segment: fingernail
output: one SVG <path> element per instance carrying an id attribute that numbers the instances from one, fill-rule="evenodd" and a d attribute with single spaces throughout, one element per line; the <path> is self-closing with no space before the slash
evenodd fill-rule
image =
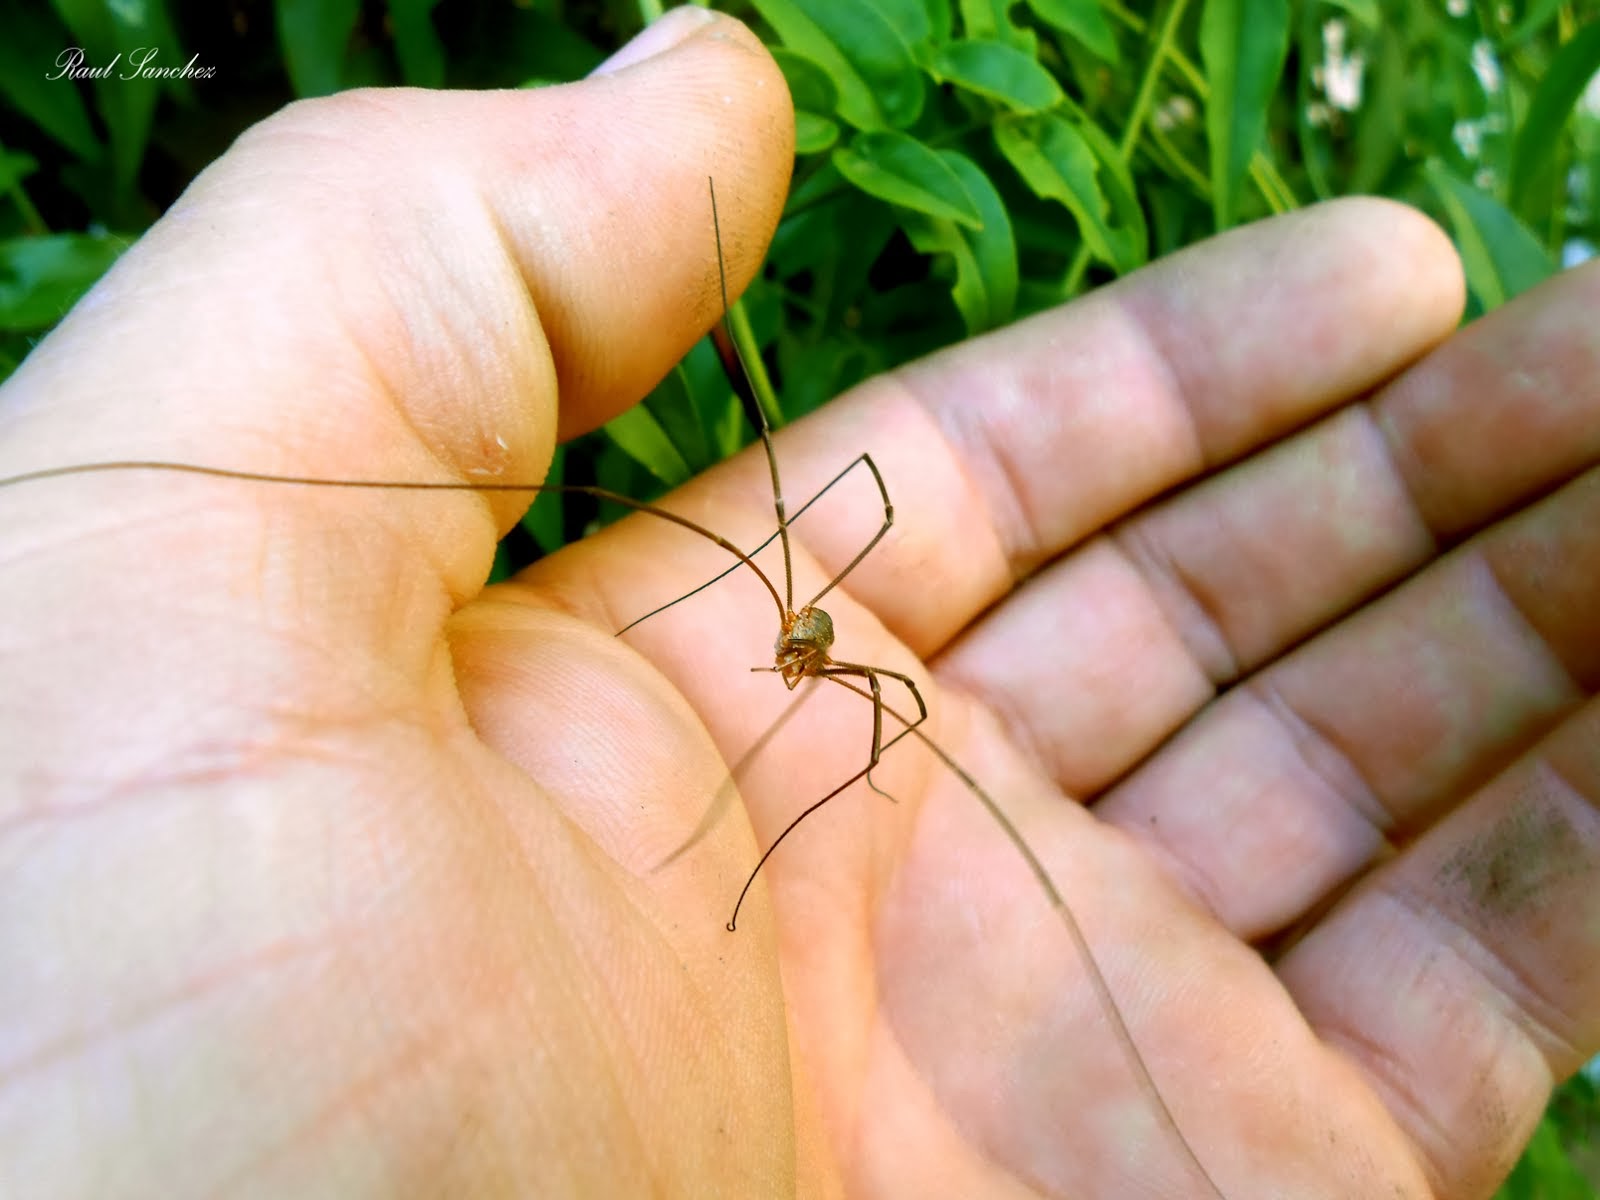
<path id="1" fill-rule="evenodd" d="M 679 45 L 717 19 L 715 12 L 693 5 L 684 5 L 669 11 L 647 27 L 591 72 L 591 77 L 610 74 L 660 54 Z"/>

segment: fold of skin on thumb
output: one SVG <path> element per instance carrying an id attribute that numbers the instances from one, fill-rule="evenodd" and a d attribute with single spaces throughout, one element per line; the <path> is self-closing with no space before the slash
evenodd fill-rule
<path id="1" fill-rule="evenodd" d="M 721 313 L 707 179 L 718 181 L 729 284 L 738 291 L 754 274 L 782 207 L 793 150 L 792 108 L 776 65 L 742 24 L 716 17 L 665 51 L 572 86 L 493 93 L 362 91 L 294 105 L 246 133 L 129 252 L 8 382 L 0 402 L 0 476 L 76 462 L 139 459 L 178 461 L 293 475 L 382 480 L 541 480 L 555 440 L 595 427 L 643 396 Z M 104 596 L 83 581 L 124 575 L 131 612 L 155 612 L 212 585 L 228 592 L 235 615 L 257 605 L 268 622 L 285 598 L 240 582 L 241 572 L 292 557 L 293 622 L 312 640 L 357 642 L 425 671 L 445 614 L 481 585 L 498 536 L 532 497 L 461 494 L 344 493 L 334 529 L 327 496 L 310 489 L 229 487 L 174 475 L 76 477 L 0 493 L 0 523 L 23 539 L 20 550 L 50 549 L 17 587 L 44 628 L 72 629 Z M 119 545 L 116 529 L 141 528 L 140 550 Z M 138 569 L 154 557 L 184 568 L 158 574 Z M 249 513 L 230 520 L 217 510 L 237 504 Z"/>

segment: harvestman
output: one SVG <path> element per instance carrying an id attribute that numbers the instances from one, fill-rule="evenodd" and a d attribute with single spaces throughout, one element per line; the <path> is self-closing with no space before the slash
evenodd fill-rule
<path id="1" fill-rule="evenodd" d="M 1006 813 L 970 774 L 920 728 L 929 711 L 912 678 L 890 668 L 830 658 L 835 633 L 831 617 L 815 605 L 846 578 L 884 538 L 893 525 L 893 507 L 880 470 L 867 452 L 857 456 L 791 517 L 787 515 L 771 431 L 733 337 L 713 183 L 711 202 L 723 316 L 712 337 L 732 385 L 760 439 L 769 470 L 778 530 L 748 554 L 723 537 L 685 517 L 604 488 L 565 484 L 441 481 L 384 481 L 293 476 L 207 465 L 153 460 L 121 460 L 51 467 L 0 479 L 0 488 L 92 473 L 165 471 L 264 484 L 370 490 L 573 493 L 607 501 L 678 525 L 716 544 L 738 560 L 719 575 L 630 623 L 618 635 L 710 586 L 742 565 L 748 568 L 766 588 L 777 606 L 780 624 L 772 666 L 751 669 L 778 674 L 791 691 L 806 679 L 828 680 L 872 702 L 872 738 L 868 764 L 794 817 L 762 854 L 742 888 L 726 927 L 733 932 L 741 907 L 760 871 L 778 847 L 803 821 L 862 779 L 881 793 L 870 777 L 884 752 L 908 736 L 915 737 L 951 771 L 988 812 L 1027 865 L 1070 937 L 1101 1009 L 1139 1085 L 1164 1128 L 1212 1195 L 1226 1198 L 1182 1132 L 1147 1067 L 1079 923 L 1043 865 Z M 841 571 L 797 611 L 794 607 L 789 525 L 859 464 L 868 468 L 883 500 L 884 516 L 879 529 Z M 752 558 L 774 540 L 780 541 L 784 565 L 783 595 Z M 916 718 L 907 717 L 883 699 L 881 677 L 902 683 L 917 707 Z M 665 866 L 686 851 L 704 833 L 704 825 L 659 865 Z M 903 728 L 886 742 L 882 736 L 885 712 Z M 745 757 L 759 750 L 775 730 L 770 730 Z"/>

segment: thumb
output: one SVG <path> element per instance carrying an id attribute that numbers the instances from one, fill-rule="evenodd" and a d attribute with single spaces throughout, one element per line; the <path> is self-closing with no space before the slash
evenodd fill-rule
<path id="1" fill-rule="evenodd" d="M 0 398 L 0 477 L 67 463 L 128 459 L 170 460 L 301 476 L 407 480 L 540 479 L 555 439 L 595 426 L 644 394 L 721 311 L 706 178 L 717 180 L 730 285 L 739 288 L 753 275 L 781 210 L 793 148 L 792 110 L 781 75 L 758 41 L 734 19 L 687 9 L 598 76 L 570 86 L 492 93 L 361 91 L 294 105 L 243 135 L 23 364 Z M 340 493 L 143 473 L 68 478 L 0 492 L 0 526 L 24 541 L 0 582 L 8 628 L 46 630 L 39 653 L 95 653 L 76 632 L 118 614 L 114 662 L 87 660 L 102 680 L 114 666 L 141 667 L 132 633 L 164 635 L 156 623 L 180 613 L 271 626 L 291 599 L 296 641 L 365 647 L 425 670 L 447 608 L 482 583 L 497 532 L 490 507 L 473 494 Z"/>

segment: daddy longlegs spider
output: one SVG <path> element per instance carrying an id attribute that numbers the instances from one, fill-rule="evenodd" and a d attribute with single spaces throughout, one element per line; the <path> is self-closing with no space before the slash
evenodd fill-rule
<path id="1" fill-rule="evenodd" d="M 761 443 L 769 472 L 778 529 L 749 552 L 699 523 L 668 510 L 601 487 L 547 483 L 383 480 L 308 477 L 173 461 L 117 460 L 50 467 L 0 478 L 0 489 L 96 473 L 163 471 L 259 484 L 367 490 L 569 494 L 599 499 L 675 524 L 717 545 L 737 560 L 717 576 L 627 624 L 616 637 L 712 585 L 743 565 L 759 579 L 778 608 L 779 624 L 772 665 L 752 667 L 751 671 L 777 674 L 791 692 L 805 680 L 828 681 L 869 701 L 872 707 L 871 743 L 866 765 L 793 817 L 761 855 L 741 889 L 725 928 L 735 932 L 740 911 L 756 879 L 779 846 L 807 819 L 860 780 L 887 797 L 871 778 L 884 753 L 910 736 L 927 748 L 983 807 L 1021 857 L 1066 931 L 1100 1008 L 1140 1089 L 1160 1124 L 1207 1193 L 1223 1200 L 1223 1193 L 1180 1128 L 1148 1068 L 1079 923 L 1042 862 L 1004 810 L 975 778 L 921 728 L 930 713 L 912 677 L 892 668 L 831 658 L 836 633 L 830 615 L 816 606 L 863 562 L 893 527 L 894 511 L 882 473 L 868 452 L 858 455 L 791 516 L 787 513 L 770 426 L 753 389 L 732 329 L 714 185 L 710 195 L 723 316 L 712 336 L 728 377 Z M 853 558 L 809 600 L 795 609 L 790 525 L 858 465 L 869 470 L 883 503 L 883 522 Z M 783 594 L 753 559 L 775 540 L 781 544 L 784 572 Z M 902 684 L 916 707 L 914 718 L 884 700 L 883 678 Z M 706 821 L 656 867 L 658 871 L 678 859 L 708 831 L 711 822 Z M 793 712 L 792 705 L 733 768 L 734 776 Z M 901 728 L 889 739 L 882 734 L 885 713 Z"/>

